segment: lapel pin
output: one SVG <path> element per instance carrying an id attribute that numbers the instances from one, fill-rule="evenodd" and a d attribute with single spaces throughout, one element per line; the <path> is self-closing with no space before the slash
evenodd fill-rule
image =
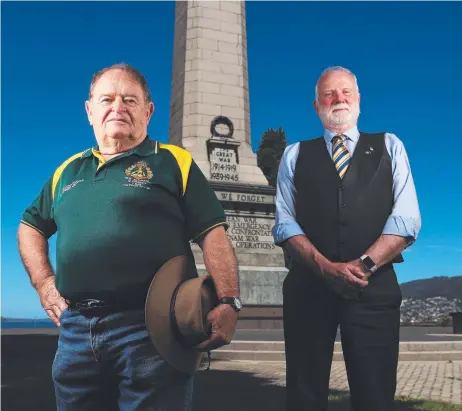
<path id="1" fill-rule="evenodd" d="M 365 151 L 366 156 L 367 155 L 371 154 L 374 150 L 373 147 L 369 147 L 369 149 Z"/>

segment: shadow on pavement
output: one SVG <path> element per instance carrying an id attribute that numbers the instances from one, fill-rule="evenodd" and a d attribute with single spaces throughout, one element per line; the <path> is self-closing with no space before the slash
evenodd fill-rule
<path id="1" fill-rule="evenodd" d="M 1 382 L 2 386 L 1 399 L 1 409 L 11 411 L 30 411 L 34 410 L 47 411 L 56 410 L 53 386 L 51 376 L 51 367 L 57 346 L 57 336 L 41 335 L 1 335 Z"/>
<path id="2" fill-rule="evenodd" d="M 3 335 L 1 347 L 2 353 L 1 375 L 2 379 L 1 409 L 9 411 L 55 411 L 54 391 L 51 376 L 51 367 L 57 344 L 57 336 L 43 335 Z M 194 404 L 193 411 L 284 411 L 284 387 L 279 386 L 270 379 L 261 377 L 251 373 L 229 370 L 212 370 L 198 372 L 195 383 Z M 332 398 L 329 402 L 329 411 L 350 411 L 348 393 L 338 391 L 331 391 Z M 409 399 L 404 402 L 396 402 L 395 411 L 422 410 L 419 406 L 423 401 Z"/>

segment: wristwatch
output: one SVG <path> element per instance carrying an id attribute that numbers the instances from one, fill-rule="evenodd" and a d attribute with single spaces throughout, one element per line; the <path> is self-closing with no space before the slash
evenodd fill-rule
<path id="1" fill-rule="evenodd" d="M 360 257 L 360 258 L 362 262 L 367 270 L 371 271 L 371 273 L 375 273 L 377 271 L 377 267 L 375 263 L 368 255 L 365 254 Z"/>
<path id="2" fill-rule="evenodd" d="M 232 297 L 224 297 L 220 299 L 219 298 L 219 303 L 222 304 L 228 304 L 232 306 L 236 312 L 237 312 L 241 311 L 242 307 L 242 303 L 239 297 L 234 297 L 236 296 Z"/>

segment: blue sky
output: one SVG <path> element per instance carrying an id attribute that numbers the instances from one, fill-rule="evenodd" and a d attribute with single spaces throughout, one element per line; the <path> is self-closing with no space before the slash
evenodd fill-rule
<path id="1" fill-rule="evenodd" d="M 290 143 L 322 135 L 322 127 L 312 107 L 315 82 L 321 71 L 329 65 L 343 65 L 356 73 L 362 97 L 362 113 L 358 122 L 361 131 L 392 131 L 402 139 L 409 155 L 422 213 L 423 227 L 418 241 L 404 254 L 406 263 L 395 266 L 400 282 L 440 275 L 462 275 L 460 264 L 462 256 L 462 224 L 461 163 L 462 141 L 460 129 L 462 47 L 461 2 L 247 2 L 247 22 L 251 126 L 253 146 L 257 147 L 262 134 L 269 127 L 283 127 Z M 174 2 L 1 2 L 1 47 L 2 225 L 1 230 L 2 316 L 44 317 L 37 297 L 20 262 L 15 237 L 21 214 L 57 166 L 71 155 L 94 145 L 94 136 L 85 116 L 84 105 L 93 71 L 122 60 L 135 66 L 146 75 L 156 104 L 156 111 L 149 130 L 152 137 L 167 143 L 173 44 Z M 54 240 L 50 250 L 54 254 Z"/>

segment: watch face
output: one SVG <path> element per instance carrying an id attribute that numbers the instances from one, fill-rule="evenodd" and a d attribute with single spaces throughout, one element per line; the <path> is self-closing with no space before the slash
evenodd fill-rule
<path id="1" fill-rule="evenodd" d="M 372 259 L 368 256 L 367 256 L 362 260 L 367 269 L 371 270 L 375 265 L 375 264 Z"/>
<path id="2" fill-rule="evenodd" d="M 241 310 L 242 308 L 242 303 L 240 299 L 239 298 L 235 298 L 234 301 L 235 305 L 238 310 Z"/>

